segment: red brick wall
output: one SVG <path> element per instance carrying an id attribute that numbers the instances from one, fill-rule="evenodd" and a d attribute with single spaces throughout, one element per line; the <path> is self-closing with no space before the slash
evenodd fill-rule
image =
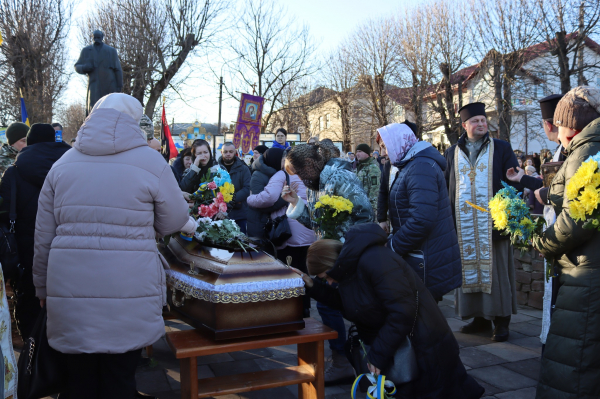
<path id="1" fill-rule="evenodd" d="M 542 309 L 542 305 L 544 292 L 544 282 L 545 278 L 544 267 L 544 259 L 540 255 L 538 251 L 531 249 L 523 253 L 515 248 L 514 253 L 515 274 L 517 297 L 517 302 L 521 305 L 527 305 L 538 309 Z"/>

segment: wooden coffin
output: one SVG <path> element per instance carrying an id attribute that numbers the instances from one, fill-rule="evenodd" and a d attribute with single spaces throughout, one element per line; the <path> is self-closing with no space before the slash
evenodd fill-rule
<path id="1" fill-rule="evenodd" d="M 197 328 L 205 330 L 216 340 L 260 335 L 298 330 L 304 328 L 302 297 L 305 291 L 302 279 L 278 260 L 263 252 L 230 250 L 208 246 L 195 240 L 190 242 L 178 237 L 170 240 L 168 245 L 159 244 L 159 249 L 169 264 L 171 270 L 166 270 L 167 282 L 167 296 L 171 311 L 180 314 L 182 318 Z"/>

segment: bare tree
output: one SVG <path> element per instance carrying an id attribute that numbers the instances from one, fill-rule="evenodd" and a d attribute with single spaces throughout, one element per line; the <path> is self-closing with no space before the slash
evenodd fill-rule
<path id="1" fill-rule="evenodd" d="M 56 120 L 60 122 L 63 127 L 63 141 L 69 143 L 70 143 L 71 139 L 76 138 L 78 132 L 86 117 L 86 107 L 84 103 L 80 102 L 78 103 L 73 103 L 59 110 Z"/>
<path id="2" fill-rule="evenodd" d="M 539 41 L 536 26 L 537 17 L 536 10 L 531 0 L 489 0 L 483 3 L 479 1 L 472 1 L 470 10 L 476 22 L 472 24 L 474 34 L 478 42 L 474 49 L 483 59 L 482 64 L 485 68 L 481 75 L 493 89 L 493 95 L 498 121 L 498 134 L 499 138 L 510 142 L 510 134 L 512 122 L 512 101 L 513 89 L 517 76 L 521 74 L 524 62 L 532 56 L 530 47 Z"/>
<path id="3" fill-rule="evenodd" d="M 356 30 L 345 47 L 346 51 L 345 57 L 350 61 L 354 72 L 358 76 L 360 88 L 368 100 L 368 111 L 372 118 L 372 131 L 379 127 L 389 124 L 392 111 L 387 93 L 390 84 L 397 76 L 396 72 L 398 65 L 398 55 L 399 47 L 396 41 L 395 28 L 395 21 L 390 18 L 375 20 L 369 20 Z"/>
<path id="4" fill-rule="evenodd" d="M 219 20 L 229 5 L 229 0 L 117 0 L 113 2 L 103 3 L 88 15 L 86 22 L 82 27 L 82 38 L 89 38 L 92 31 L 99 28 L 104 30 L 107 44 L 117 48 L 124 75 L 124 92 L 135 97 L 145 105 L 145 114 L 152 118 L 161 96 L 169 88 L 177 92 L 186 77 L 184 66 L 188 64 L 192 58 L 208 47 L 222 27 Z"/>
<path id="5" fill-rule="evenodd" d="M 468 29 L 464 29 L 464 22 L 468 17 L 465 9 L 452 7 L 448 0 L 439 0 L 428 7 L 428 13 L 432 26 L 432 47 L 434 62 L 439 66 L 439 82 L 434 90 L 432 105 L 433 109 L 438 113 L 446 135 L 451 145 L 458 141 L 461 130 L 460 119 L 456 111 L 463 105 L 463 83 L 470 72 L 458 73 L 472 58 L 473 50 L 472 37 Z M 456 92 L 456 102 L 454 92 Z"/>
<path id="6" fill-rule="evenodd" d="M 557 76 L 560 82 L 560 89 L 563 94 L 571 90 L 571 76 L 577 76 L 577 85 L 588 84 L 584 75 L 584 71 L 593 70 L 596 74 L 600 66 L 597 62 L 589 62 L 584 56 L 584 48 L 589 36 L 596 33 L 600 16 L 600 0 L 536 0 L 541 16 L 538 26 L 540 34 L 546 42 L 546 49 L 556 58 L 551 59 L 540 68 L 545 74 Z"/>
<path id="7" fill-rule="evenodd" d="M 337 105 L 339 118 L 341 119 L 341 138 L 344 151 L 351 151 L 352 135 L 352 107 L 357 97 L 358 87 L 357 88 L 358 81 L 351 64 L 346 58 L 347 50 L 341 48 L 330 54 L 325 64 L 324 75 L 328 86 L 332 91 L 329 98 Z"/>
<path id="8" fill-rule="evenodd" d="M 66 56 L 66 39 L 72 14 L 72 5 L 62 0 L 0 0 L 0 29 L 3 33 L 4 43 L 0 48 L 0 77 L 2 84 L 0 99 L 0 110 L 3 119 L 19 120 L 19 93 L 22 92 L 31 122 L 51 122 L 54 108 L 67 82 L 68 75 L 64 73 Z"/>
<path id="9" fill-rule="evenodd" d="M 420 139 L 423 132 L 427 127 L 425 122 L 429 122 L 426 113 L 425 98 L 431 91 L 431 87 L 434 76 L 435 58 L 434 59 L 433 26 L 427 5 L 414 8 L 408 12 L 402 13 L 400 17 L 396 19 L 396 38 L 395 42 L 400 44 L 402 50 L 398 52 L 398 58 L 401 68 L 397 68 L 398 80 L 402 82 L 402 86 L 408 88 L 405 93 L 408 97 L 407 109 L 413 114 L 418 128 L 417 135 Z"/>
<path id="10" fill-rule="evenodd" d="M 241 15 L 229 39 L 229 52 L 223 60 L 234 81 L 231 87 L 225 87 L 231 97 L 239 99 L 239 92 L 250 92 L 251 88 L 256 95 L 266 98 L 263 110 L 263 130 L 267 126 L 275 108 L 280 104 L 286 88 L 312 75 L 319 69 L 314 59 L 316 49 L 306 25 L 300 27 L 282 5 L 271 0 L 245 0 L 242 4 Z"/>

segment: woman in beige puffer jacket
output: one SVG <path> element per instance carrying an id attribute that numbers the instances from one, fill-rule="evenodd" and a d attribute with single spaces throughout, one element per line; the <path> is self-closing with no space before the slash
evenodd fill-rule
<path id="1" fill-rule="evenodd" d="M 164 262 L 157 250 L 154 234 L 165 235 L 180 231 L 191 232 L 196 229 L 196 222 L 188 216 L 188 207 L 169 166 L 160 154 L 148 147 L 145 133 L 138 126 L 143 110 L 139 101 L 128 95 L 115 93 L 104 97 L 98 101 L 79 131 L 75 145 L 56 162 L 48 174 L 40 194 L 36 224 L 33 272 L 37 295 L 41 301 L 47 303 L 47 333 L 50 346 L 68 356 L 68 398 L 133 398 L 135 394 L 135 370 L 141 349 L 156 342 L 165 332 L 161 309 L 166 302 Z"/>

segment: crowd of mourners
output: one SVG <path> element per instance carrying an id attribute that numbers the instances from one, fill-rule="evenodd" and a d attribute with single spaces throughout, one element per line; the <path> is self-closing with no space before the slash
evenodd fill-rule
<path id="1" fill-rule="evenodd" d="M 556 273 L 546 285 L 542 339 L 544 346 L 537 398 L 600 398 L 600 385 L 596 379 L 600 355 L 597 349 L 600 333 L 599 251 L 600 235 L 571 219 L 564 186 L 585 159 L 600 152 L 600 91 L 583 85 L 563 95 L 548 96 L 540 101 L 544 132 L 558 147 L 554 155 L 546 151 L 527 160 L 516 156 L 510 143 L 491 137 L 484 103 L 469 103 L 459 110 L 464 133 L 443 155 L 432 144 L 419 140 L 419 126 L 409 121 L 379 127 L 373 144 L 361 143 L 342 158 L 340 150 L 331 140 L 312 137 L 304 144 L 289 145 L 285 128 L 277 129 L 274 143 L 255 147 L 250 165 L 245 164 L 233 143 L 223 143 L 219 158 L 206 140 L 189 141 L 171 164 L 162 157 L 151 120 L 145 116 L 139 100 L 125 94 L 113 93 L 98 100 L 71 145 L 54 140 L 60 125 L 11 123 L 0 153 L 0 223 L 14 223 L 20 261 L 19 273 L 4 276 L 13 289 L 14 327 L 26 341 L 41 311 L 47 312 L 47 335 L 50 346 L 66 356 L 68 383 L 60 398 L 123 398 L 146 397 L 136 391 L 135 374 L 143 348 L 156 342 L 164 333 L 162 311 L 165 300 L 163 261 L 157 251 L 156 239 L 178 232 L 193 234 L 198 224 L 189 214 L 190 194 L 197 190 L 203 178 L 222 168 L 228 171 L 235 189 L 232 202 L 214 218 L 234 220 L 247 236 L 265 240 L 268 221 L 286 214 L 292 234 L 285 242 L 263 249 L 283 262 L 291 256 L 292 266 L 305 282 L 304 315 L 309 318 L 312 297 L 323 323 L 338 332 L 338 338 L 329 341 L 332 357 L 324 376 L 327 384 L 343 383 L 363 371 L 349 361 L 345 319 L 355 324 L 367 371 L 401 381 L 405 366 L 397 361 L 400 348 L 409 339 L 416 357 L 417 376 L 397 386 L 396 398 L 480 398 L 485 390 L 467 372 L 459 356 L 459 346 L 437 303 L 454 291 L 456 314 L 469 322 L 460 329 L 464 334 L 484 333 L 497 343 L 508 340 L 511 316 L 517 312 L 513 249 L 508 238 L 495 231 L 490 216 L 467 205 L 467 201 L 484 206 L 507 183 L 525 194 L 533 213 L 546 215 L 546 231 L 531 244 L 552 263 Z M 324 239 L 321 227 L 315 220 L 315 204 L 322 195 L 342 196 L 354 205 L 348 221 L 341 225 L 342 240 Z M 564 161 L 549 187 L 542 187 L 540 164 Z M 14 363 L 9 333 L 2 333 L 4 362 Z M 16 201 L 16 221 L 10 207 Z"/>

